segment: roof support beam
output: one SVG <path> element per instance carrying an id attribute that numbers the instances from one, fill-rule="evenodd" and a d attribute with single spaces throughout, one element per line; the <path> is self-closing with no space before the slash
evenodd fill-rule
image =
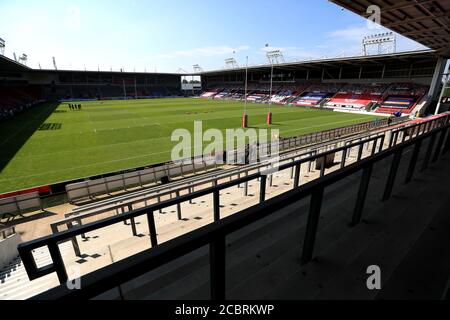
<path id="1" fill-rule="evenodd" d="M 392 22 L 387 23 L 383 24 L 384 27 L 389 28 L 400 26 L 405 24 L 416 23 L 414 22 L 425 21 L 440 18 L 450 18 L 450 12 L 445 12 L 443 13 L 432 17 L 428 16 L 423 16 L 415 18 L 407 18 L 400 21 Z"/>

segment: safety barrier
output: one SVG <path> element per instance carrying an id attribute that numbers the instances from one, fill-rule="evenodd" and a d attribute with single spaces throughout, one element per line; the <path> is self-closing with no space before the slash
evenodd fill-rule
<path id="1" fill-rule="evenodd" d="M 162 177 L 166 175 L 170 179 L 190 173 L 195 174 L 200 171 L 205 172 L 213 167 L 218 168 L 215 164 L 211 165 L 214 159 L 212 155 L 205 155 L 201 161 L 191 161 L 193 164 L 186 163 L 186 161 L 180 161 L 180 163 L 168 163 L 155 167 L 121 174 L 93 180 L 88 180 L 66 185 L 66 191 L 69 201 L 73 203 L 80 200 L 93 199 L 97 196 L 109 194 L 120 191 L 126 191 L 133 188 L 146 186 L 159 182 Z M 407 118 L 395 118 L 390 120 L 384 119 L 323 131 L 295 137 L 280 139 L 279 144 L 279 150 L 281 151 L 309 144 L 317 143 L 328 140 L 363 131 L 385 126 L 389 124 L 401 123 L 407 120 Z M 227 152 L 227 157 L 231 157 L 238 160 L 236 161 L 244 164 L 245 152 L 242 151 L 232 150 Z"/>
<path id="2" fill-rule="evenodd" d="M 19 252 L 30 279 L 35 279 L 56 272 L 61 285 L 35 297 L 37 299 L 56 299 L 60 298 L 83 299 L 94 297 L 202 247 L 208 244 L 210 259 L 210 290 L 212 299 L 225 300 L 226 254 L 226 236 L 272 214 L 276 211 L 307 197 L 311 197 L 301 257 L 301 264 L 309 263 L 313 257 L 314 247 L 323 202 L 328 200 L 324 197 L 325 188 L 355 173 L 362 172 L 360 185 L 353 212 L 351 226 L 356 226 L 361 220 L 373 166 L 381 161 L 393 156 L 383 193 L 383 201 L 389 200 L 392 193 L 402 155 L 407 148 L 414 148 L 409 162 L 405 184 L 412 180 L 418 160 L 418 155 L 426 139 L 428 143 L 426 156 L 422 163 L 421 170 L 425 170 L 431 162 L 437 161 L 441 155 L 450 150 L 450 132 L 449 116 L 438 120 L 431 124 L 418 124 L 402 130 L 415 130 L 415 135 L 408 135 L 404 141 L 353 164 L 303 185 L 297 185 L 301 165 L 311 160 L 326 157 L 331 151 L 283 165 L 278 169 L 283 170 L 294 167 L 296 172 L 293 190 L 268 200 L 265 199 L 266 175 L 259 173 L 191 194 L 130 212 L 19 245 Z M 68 278 L 58 245 L 60 242 L 88 232 L 143 215 L 147 216 L 152 249 L 129 257 L 81 277 L 83 285 L 79 290 L 70 290 L 65 283 Z M 215 222 L 182 236 L 158 245 L 153 214 L 157 210 L 212 193 L 214 199 L 213 212 Z M 260 203 L 224 219 L 220 218 L 220 191 L 256 179 L 260 180 Z M 54 263 L 37 269 L 31 250 L 47 245 Z"/>
<path id="3" fill-rule="evenodd" d="M 212 173 L 205 177 L 197 178 L 188 182 L 181 181 L 173 186 L 169 186 L 165 189 L 157 188 L 152 192 L 140 192 L 136 194 L 120 197 L 116 199 L 103 201 L 76 209 L 65 215 L 65 218 L 51 223 L 51 228 L 53 233 L 61 232 L 61 227 L 69 229 L 82 225 L 84 221 L 96 216 L 115 211 L 119 215 L 133 210 L 139 204 L 146 206 L 151 202 L 161 203 L 163 197 L 178 197 L 181 195 L 188 195 L 209 187 L 220 185 L 222 180 L 235 178 L 238 179 L 242 177 L 251 175 L 255 171 L 259 173 L 267 170 L 267 163 L 263 162 L 255 165 L 249 165 L 224 173 Z M 352 141 L 343 141 L 332 148 L 328 145 L 324 146 L 324 151 L 332 151 L 333 156 L 341 150 L 345 150 L 343 154 L 345 156 L 341 163 L 342 168 L 345 165 L 352 149 L 358 147 L 359 150 L 356 161 L 359 161 L 362 156 L 362 148 L 359 148 L 361 144 L 369 148 L 369 144 L 372 144 L 371 154 L 375 153 L 377 148 L 381 151 L 385 136 L 384 132 L 363 138 L 358 138 Z M 280 156 L 280 164 L 292 162 L 305 157 L 311 157 L 320 153 L 320 149 L 292 154 L 288 153 Z M 81 256 L 79 246 L 76 238 L 71 239 L 76 256 Z M 135 222 L 132 218 L 129 223 L 133 235 L 137 236 Z M 322 164 L 319 158 L 315 163 L 318 163 L 321 170 L 320 175 L 324 176 L 326 164 Z M 177 216 L 178 220 L 183 219 L 182 210 L 181 206 L 177 204 Z M 248 196 L 248 181 L 242 185 L 244 197 Z M 314 161 L 311 160 L 307 168 L 308 172 L 311 172 Z M 269 175 L 269 185 L 272 186 L 273 182 L 273 175 Z M 291 168 L 290 178 L 294 180 L 294 168 Z M 84 233 L 81 237 L 85 238 Z"/>
<path id="4" fill-rule="evenodd" d="M 13 219 L 17 216 L 23 216 L 24 212 L 35 209 L 43 209 L 41 199 L 38 192 L 32 192 L 27 194 L 17 195 L 12 197 L 4 198 L 0 199 L 0 221 L 4 219 L 8 222 Z"/>
<path id="5" fill-rule="evenodd" d="M 88 180 L 72 184 L 66 185 L 66 191 L 68 199 L 71 203 L 81 200 L 88 199 L 92 199 L 100 195 L 110 194 L 119 191 L 126 191 L 132 188 L 141 187 L 159 182 L 165 176 L 170 177 L 183 176 L 189 173 L 196 173 L 201 171 L 205 172 L 209 169 L 216 168 L 216 164 L 206 164 L 214 157 L 208 156 L 200 163 L 192 163 L 188 164 L 182 163 L 168 163 L 155 167 L 121 174 L 93 180 Z"/>

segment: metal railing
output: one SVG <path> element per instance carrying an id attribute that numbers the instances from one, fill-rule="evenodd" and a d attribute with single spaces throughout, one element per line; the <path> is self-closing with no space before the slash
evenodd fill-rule
<path id="1" fill-rule="evenodd" d="M 352 126 L 329 130 L 329 131 L 311 134 L 304 136 L 295 137 L 284 139 L 280 142 L 280 149 L 282 154 L 295 152 L 294 149 L 300 147 L 309 145 L 313 141 L 318 141 L 323 140 L 328 141 L 325 143 L 335 144 L 338 139 L 343 136 L 350 139 L 359 132 L 364 132 L 387 124 L 387 120 L 383 120 L 376 122 L 371 122 Z M 224 173 L 219 173 L 215 172 L 211 173 L 205 173 L 198 177 L 193 176 L 187 179 L 190 181 L 182 180 L 173 182 L 165 188 L 160 185 L 144 188 L 144 190 L 137 191 L 116 197 L 113 199 L 100 200 L 92 204 L 73 209 L 73 213 L 66 214 L 66 217 L 70 216 L 74 213 L 80 213 L 97 207 L 101 207 L 108 203 L 114 203 L 123 202 L 133 198 L 144 196 L 152 192 L 162 193 L 164 189 L 168 190 L 178 186 L 179 185 L 193 184 L 197 181 L 211 179 L 210 181 L 233 176 L 240 176 L 241 174 L 245 174 L 249 171 L 248 167 L 244 166 L 236 169 L 228 170 Z M 395 123 L 401 123 L 406 119 L 398 119 Z M 353 142 L 357 140 L 362 141 L 361 137 L 353 139 Z M 369 133 L 368 138 L 378 134 L 369 135 Z M 311 137 L 320 137 L 320 139 L 315 139 Z M 239 154 L 234 156 L 239 158 Z"/>
<path id="2" fill-rule="evenodd" d="M 84 181 L 66 185 L 66 191 L 69 201 L 73 203 L 79 200 L 83 200 L 87 198 L 92 199 L 100 195 L 110 194 L 138 187 L 142 188 L 146 185 L 154 183 L 158 183 L 161 177 L 166 176 L 173 178 L 179 176 L 183 177 L 187 174 L 191 173 L 195 174 L 198 172 L 206 172 L 210 169 L 218 167 L 215 165 L 209 165 L 204 161 L 200 163 L 193 162 L 189 164 L 183 164 L 183 162 L 178 164 L 172 163 L 165 163 L 156 167 L 124 173 L 108 177 L 97 179 Z"/>
<path id="3" fill-rule="evenodd" d="M 43 205 L 40 197 L 38 192 L 30 192 L 32 193 L 21 194 L 14 196 L 0 199 L 0 221 L 0 225 L 3 224 L 1 221 L 6 219 L 6 224 L 18 216 L 23 217 L 23 214 L 33 209 L 38 209 L 43 210 Z"/>
<path id="4" fill-rule="evenodd" d="M 373 165 L 393 155 L 383 194 L 383 201 L 388 200 L 392 193 L 403 151 L 410 146 L 414 149 L 408 167 L 405 183 L 411 181 L 424 140 L 429 139 L 426 155 L 420 170 L 425 170 L 431 162 L 437 161 L 439 157 L 450 149 L 449 116 L 426 123 L 414 125 L 400 130 L 410 130 L 409 138 L 398 144 L 322 177 L 300 186 L 299 181 L 301 165 L 312 160 L 324 159 L 335 150 L 281 165 L 279 171 L 294 167 L 295 173 L 294 186 L 292 190 L 270 199 L 266 200 L 266 189 L 267 175 L 259 172 L 245 177 L 174 199 L 81 226 L 19 245 L 18 249 L 28 275 L 31 280 L 56 272 L 62 285 L 35 297 L 39 299 L 58 298 L 91 298 L 206 245 L 209 245 L 211 278 L 210 287 L 212 299 L 225 299 L 225 236 L 272 214 L 277 210 L 281 209 L 306 197 L 311 196 L 310 205 L 301 259 L 302 264 L 308 263 L 312 258 L 325 188 L 355 173 L 363 171 L 352 217 L 352 226 L 357 225 L 361 220 Z M 81 280 L 84 286 L 79 290 L 69 290 L 65 284 L 68 278 L 58 245 L 61 242 L 92 231 L 144 215 L 147 217 L 152 249 L 137 254 L 83 276 Z M 194 231 L 158 245 L 154 215 L 155 211 L 200 197 L 213 194 L 213 213 L 215 222 Z M 231 216 L 221 219 L 220 204 L 220 191 L 256 179 L 260 182 L 260 203 Z M 32 254 L 33 250 L 44 246 L 48 247 L 53 263 L 38 269 Z"/>
<path id="5" fill-rule="evenodd" d="M 234 177 L 249 176 L 252 172 L 256 171 L 260 173 L 267 170 L 267 163 L 261 163 L 256 165 L 250 165 L 229 173 L 213 175 L 204 179 L 198 179 L 173 188 L 168 188 L 166 191 L 162 190 L 132 198 L 124 197 L 117 200 L 88 206 L 84 209 L 74 211 L 65 215 L 65 218 L 51 223 L 51 229 L 54 234 L 60 232 L 59 228 L 62 227 L 69 229 L 82 225 L 84 220 L 106 213 L 116 210 L 116 213 L 122 214 L 133 210 L 135 204 L 144 203 L 147 208 L 149 201 L 154 200 L 158 203 L 162 202 L 161 198 L 169 195 L 171 200 L 173 195 L 179 198 L 182 193 L 192 194 L 201 186 L 214 187 L 222 184 L 221 180 Z M 353 141 L 344 142 L 342 147 L 327 150 L 327 155 L 342 151 L 341 167 L 345 166 L 349 155 L 352 148 L 358 148 L 356 161 L 361 160 L 364 144 L 368 147 L 372 143 L 371 155 L 377 151 L 381 151 L 385 138 L 385 134 L 375 134 L 375 135 Z M 280 163 L 289 162 L 293 162 L 304 157 L 316 160 L 310 160 L 307 169 L 310 173 L 313 162 L 321 158 L 313 158 L 320 152 L 317 150 L 306 152 L 289 156 L 279 161 Z M 77 239 L 75 237 L 71 239 L 75 254 L 78 256 L 82 255 Z M 133 217 L 129 222 L 133 236 L 137 236 L 137 231 L 135 219 Z M 176 212 L 178 221 L 183 219 L 181 204 L 177 204 Z M 320 164 L 320 176 L 325 175 L 325 165 L 323 160 Z M 244 196 L 248 196 L 248 182 L 243 183 Z M 269 185 L 272 186 L 273 180 L 273 175 L 269 175 Z M 291 169 L 291 178 L 294 179 L 294 166 Z M 85 234 L 81 234 L 82 238 L 85 239 Z M 188 203 L 192 203 L 191 199 Z"/>
<path id="6" fill-rule="evenodd" d="M 171 163 L 165 163 L 155 167 L 116 175 L 99 179 L 84 181 L 66 185 L 66 192 L 70 202 L 74 202 L 78 200 L 83 200 L 87 198 L 92 199 L 96 196 L 100 195 L 111 194 L 112 192 L 127 191 L 127 189 L 138 187 L 144 188 L 145 185 L 158 182 L 161 176 L 168 176 L 172 178 L 179 176 L 183 177 L 189 173 L 195 174 L 199 171 L 205 172 L 213 167 L 217 169 L 216 165 L 207 165 L 205 161 L 200 166 L 195 162 L 185 165 L 183 160 L 179 164 Z M 316 143 L 376 128 L 385 126 L 389 123 L 388 119 L 379 119 L 379 120 L 361 123 L 338 128 L 321 131 L 295 137 L 281 139 L 279 147 L 281 151 L 293 147 Z M 391 118 L 392 124 L 404 122 L 408 118 Z M 226 151 L 231 154 L 238 152 L 236 150 Z M 171 174 L 172 170 L 176 174 Z"/>
<path id="7" fill-rule="evenodd" d="M 219 180 L 248 175 L 252 171 L 264 169 L 265 164 L 258 164 L 239 167 L 225 172 L 205 174 L 199 177 L 195 177 L 191 178 L 187 181 L 183 180 L 173 183 L 164 188 L 158 186 L 111 199 L 104 200 L 78 208 L 74 208 L 72 212 L 65 214 L 65 219 L 59 220 L 51 223 L 51 228 L 53 233 L 60 232 L 59 227 L 64 226 L 71 228 L 77 225 L 81 225 L 83 220 L 101 214 L 114 210 L 118 213 L 133 210 L 134 204 L 144 203 L 147 207 L 149 201 L 156 199 L 158 203 L 161 202 L 161 198 L 165 196 L 178 196 L 184 192 L 190 193 L 194 192 L 195 188 L 207 184 L 217 185 Z M 318 149 L 309 152 L 297 150 L 295 148 L 302 144 L 303 140 L 299 137 L 295 137 L 284 141 L 284 149 L 288 150 L 281 153 L 280 157 L 285 161 L 293 161 L 298 158 L 304 156 L 311 156 L 318 153 L 322 149 L 328 150 L 328 147 L 336 148 L 341 143 L 347 145 L 351 144 L 355 142 L 370 139 L 374 136 L 378 136 L 386 132 L 379 132 L 381 133 L 369 134 L 364 137 L 359 137 L 353 138 L 347 134 L 344 136 L 349 137 L 349 141 L 341 140 L 339 141 L 326 139 L 330 145 L 320 145 Z M 177 206 L 177 212 L 178 220 L 182 220 L 181 206 Z M 81 255 L 75 238 L 74 241 L 74 249 L 77 255 Z M 248 196 L 248 183 L 244 183 L 244 196 Z M 134 221 L 131 219 L 130 223 L 134 236 L 136 228 Z M 312 163 L 310 163 L 308 171 L 310 173 Z M 345 165 L 345 158 L 342 162 L 341 167 Z M 373 125 L 370 123 L 366 123 L 365 127 Z M 293 179 L 293 167 L 290 172 Z M 337 132 L 340 130 L 336 129 L 330 131 Z M 271 186 L 273 180 L 269 180 Z M 369 143 L 374 140 L 368 140 Z"/>

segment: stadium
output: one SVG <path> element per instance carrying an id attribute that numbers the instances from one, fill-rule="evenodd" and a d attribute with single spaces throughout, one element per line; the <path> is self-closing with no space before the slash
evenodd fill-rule
<path id="1" fill-rule="evenodd" d="M 192 72 L 144 72 L 75 70 L 53 69 L 27 67 L 27 55 L 11 58 L 3 55 L 6 41 L 0 39 L 0 235 L 0 300 L 241 300 L 345 300 L 450 299 L 450 271 L 448 243 L 450 194 L 450 95 L 448 61 L 450 54 L 450 3 L 444 0 L 424 1 L 334 1 L 330 4 L 367 19 L 367 7 L 374 5 L 381 9 L 381 25 L 393 31 L 362 38 L 363 55 L 286 62 L 282 50 L 267 50 L 264 64 L 237 63 L 235 58 L 226 59 L 226 67 L 207 71 L 195 64 Z M 204 130 L 226 137 L 211 149 L 212 138 L 205 133 L 182 149 L 183 155 L 174 160 L 173 151 L 181 142 L 173 134 L 179 129 L 195 139 L 199 122 Z M 394 32 L 424 45 L 426 49 L 396 52 Z M 251 142 L 250 133 L 271 132 L 270 140 Z M 363 54 L 370 45 L 394 47 L 386 52 Z M 233 141 L 228 138 L 227 129 L 245 136 Z M 377 270 L 381 270 L 382 278 L 376 278 Z"/>

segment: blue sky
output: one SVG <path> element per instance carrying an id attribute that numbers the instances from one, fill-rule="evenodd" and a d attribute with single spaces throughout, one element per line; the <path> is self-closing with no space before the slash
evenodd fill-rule
<path id="1" fill-rule="evenodd" d="M 1 0 L 0 5 L 0 37 L 6 40 L 6 56 L 11 57 L 15 51 L 17 55 L 27 53 L 30 67 L 52 68 L 52 56 L 55 56 L 59 69 L 67 69 L 110 70 L 118 70 L 123 67 L 127 71 L 158 71 L 175 72 L 180 68 L 192 72 L 192 64 L 198 64 L 205 70 L 223 68 L 225 58 L 235 57 L 239 64 L 244 64 L 247 55 L 250 64 L 265 63 L 265 44 L 283 51 L 286 60 L 317 58 L 324 56 L 352 55 L 361 54 L 361 40 L 363 36 L 387 31 L 383 28 L 371 29 L 364 19 L 325 0 L 239 0 L 216 1 L 212 0 L 91 0 L 75 1 L 53 0 Z M 425 47 L 408 39 L 398 36 L 398 51 L 414 50 Z"/>

